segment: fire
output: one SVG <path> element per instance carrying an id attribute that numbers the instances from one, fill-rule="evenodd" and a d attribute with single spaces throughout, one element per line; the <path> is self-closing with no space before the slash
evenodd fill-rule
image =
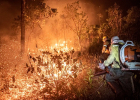
<path id="1" fill-rule="evenodd" d="M 61 81 L 67 81 L 65 82 L 68 87 L 70 86 L 70 78 L 72 78 L 76 77 L 74 76 L 79 74 L 80 70 L 82 70 L 82 68 L 79 61 L 74 59 L 73 57 L 74 49 L 69 47 L 65 41 L 61 42 L 63 43 L 57 43 L 53 46 L 48 47 L 44 49 L 32 50 L 28 49 L 29 51 L 28 55 L 29 63 L 26 63 L 26 67 L 27 73 L 16 72 L 12 73 L 15 75 L 16 80 L 13 84 L 12 79 L 13 78 L 10 79 L 9 86 L 8 91 L 9 89 L 9 94 L 3 96 L 3 98 L 5 98 L 9 100 L 18 99 L 25 99 L 32 98 L 36 99 L 41 98 L 40 93 L 41 92 L 45 90 L 43 89 L 47 89 L 46 93 L 45 91 L 43 95 L 48 96 L 53 95 L 49 93 L 54 93 L 55 95 L 58 90 L 57 89 L 57 82 Z M 19 69 L 23 67 L 24 66 L 20 66 Z M 62 94 L 60 93 L 59 93 L 60 95 Z M 16 55 L 15 58 L 17 57 Z M 47 92 L 50 91 L 52 92 Z"/>

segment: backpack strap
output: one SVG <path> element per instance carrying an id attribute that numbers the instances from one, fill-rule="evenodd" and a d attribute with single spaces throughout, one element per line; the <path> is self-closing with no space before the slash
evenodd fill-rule
<path id="1" fill-rule="evenodd" d="M 124 68 L 120 60 L 120 50 L 123 45 L 124 44 L 116 43 L 114 44 L 119 46 L 119 57 L 120 65 L 118 61 L 117 62 L 115 58 L 115 63 L 119 65 L 121 70 L 122 69 Z"/>
<path id="2" fill-rule="evenodd" d="M 115 58 L 115 63 L 119 65 L 121 70 L 123 67 L 120 61 L 120 65 L 118 61 L 117 62 Z"/>

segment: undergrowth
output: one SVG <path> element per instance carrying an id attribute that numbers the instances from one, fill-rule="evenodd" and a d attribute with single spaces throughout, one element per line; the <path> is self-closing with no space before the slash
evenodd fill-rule
<path id="1" fill-rule="evenodd" d="M 115 95 L 107 84 L 105 80 L 104 79 L 104 75 L 98 76 L 94 76 L 95 70 L 94 70 L 98 65 L 98 57 L 92 56 L 87 53 L 86 53 L 79 55 L 79 51 L 78 53 L 71 52 L 66 54 L 66 56 L 63 52 L 60 59 L 60 54 L 57 54 L 58 59 L 52 62 L 52 60 L 48 60 L 48 66 L 50 63 L 51 70 L 47 69 L 48 68 L 46 64 L 47 63 L 38 63 L 39 61 L 38 55 L 25 55 L 25 59 L 19 60 L 21 59 L 17 52 L 18 50 L 18 46 L 17 49 L 11 47 L 10 50 L 5 47 L 6 48 L 1 48 L 1 59 L 6 58 L 9 60 L 1 60 L 0 65 L 1 63 L 0 72 L 0 100 L 110 100 L 108 99 L 113 100 L 115 99 Z M 63 59 L 70 61 L 69 64 L 70 66 L 64 64 Z M 9 54 L 5 53 L 4 49 L 5 50 L 9 51 Z M 70 55 L 71 53 L 76 55 L 77 53 L 76 59 L 75 56 Z M 55 64 L 58 67 L 54 67 L 51 63 Z M 138 98 L 139 94 L 137 91 L 136 98 Z M 56 57 L 56 55 L 51 55 L 52 58 Z M 50 52 L 44 52 L 47 53 L 50 57 Z M 16 50 L 11 53 L 11 49 Z M 57 72 L 57 76 L 54 76 L 56 72 Z M 68 71 L 69 69 L 71 72 L 70 74 Z M 47 75 L 51 75 L 52 76 L 47 76 Z M 46 68 L 45 70 L 43 69 Z"/>

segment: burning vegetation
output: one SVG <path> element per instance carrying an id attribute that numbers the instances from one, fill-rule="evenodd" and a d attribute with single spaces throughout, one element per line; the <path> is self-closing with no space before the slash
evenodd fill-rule
<path id="1" fill-rule="evenodd" d="M 81 98 L 82 95 L 86 94 L 88 88 L 87 87 L 85 88 L 86 85 L 92 87 L 92 83 L 93 72 L 92 68 L 87 74 L 85 70 L 89 69 L 89 66 L 87 66 L 87 57 L 84 62 L 82 57 L 82 60 L 81 57 L 80 52 L 75 51 L 73 48 L 68 48 L 67 44 L 64 42 L 61 44 L 56 44 L 48 49 L 38 49 L 37 51 L 31 50 L 30 49 L 25 58 L 21 60 L 20 56 L 16 55 L 17 51 L 21 51 L 18 48 L 20 45 L 15 42 L 11 43 L 11 48 L 8 44 L 8 46 L 3 46 L 1 53 L 5 55 L 2 56 L 4 58 L 9 56 L 11 58 L 7 59 L 7 58 L 3 60 L 5 60 L 5 64 L 0 64 L 4 66 L 2 67 L 1 68 L 1 94 L 1 99 L 15 100 L 22 99 L 30 100 L 38 99 L 40 100 L 49 99 L 53 100 L 58 99 L 72 99 Z M 12 49 L 12 54 L 7 56 L 5 52 L 7 51 L 11 52 Z M 82 92 L 82 87 L 86 91 Z M 17 63 L 16 65 L 14 64 Z M 87 76 L 82 76 L 85 75 Z"/>
<path id="2" fill-rule="evenodd" d="M 115 97 L 112 91 L 108 88 L 103 75 L 94 78 L 95 69 L 98 65 L 99 61 L 98 60 L 102 47 L 102 39 L 103 35 L 107 35 L 110 38 L 115 35 L 117 35 L 125 40 L 129 38 L 135 42 L 139 45 L 139 29 L 140 9 L 137 7 L 133 7 L 128 11 L 128 15 L 123 17 L 122 12 L 117 4 L 115 4 L 107 10 L 108 16 L 107 21 L 103 23 L 103 15 L 98 13 L 99 21 L 99 25 L 90 25 L 90 24 L 87 14 L 83 12 L 80 6 L 79 1 L 69 4 L 65 6 L 61 13 L 59 8 L 52 8 L 45 4 L 43 0 L 25 0 L 25 6 L 24 19 L 23 21 L 26 27 L 23 28 L 26 34 L 17 35 L 22 32 L 20 28 L 22 18 L 19 16 L 15 18 L 12 27 L 14 35 L 8 42 L 4 43 L 1 37 L 0 52 L 0 100 L 98 100 L 96 99 L 105 100 L 114 99 Z M 25 49 L 25 53 L 21 57 L 21 49 Z M 25 39 L 21 38 L 21 35 L 26 38 Z"/>

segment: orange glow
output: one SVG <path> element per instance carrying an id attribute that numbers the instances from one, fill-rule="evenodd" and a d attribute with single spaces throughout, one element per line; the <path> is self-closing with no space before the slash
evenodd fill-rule
<path id="1" fill-rule="evenodd" d="M 47 48 L 45 49 L 38 49 L 37 52 L 34 50 L 28 49 L 29 51 L 28 55 L 31 55 L 27 58 L 30 58 L 29 60 L 31 65 L 34 67 L 34 71 L 33 73 L 29 72 L 29 76 L 25 74 L 25 76 L 23 76 L 23 74 L 21 72 L 15 73 L 16 80 L 14 84 L 13 85 L 12 78 L 9 84 L 11 85 L 9 88 L 9 92 L 10 94 L 6 96 L 5 94 L 3 97 L 9 100 L 24 98 L 28 98 L 28 97 L 32 96 L 36 97 L 37 94 L 45 88 L 46 88 L 46 84 L 48 86 L 53 86 L 53 92 L 57 92 L 56 84 L 55 81 L 62 80 L 60 79 L 67 80 L 70 75 L 73 79 L 74 77 L 74 66 L 76 66 L 78 70 L 82 69 L 79 62 L 73 62 L 73 60 L 71 55 L 70 53 L 72 49 L 73 51 L 73 47 L 68 47 L 67 42 L 63 41 L 62 43 L 56 43 L 53 47 L 53 45 L 48 48 L 50 49 L 48 52 Z M 35 63 L 32 58 L 31 60 L 30 56 L 36 58 L 36 57 L 40 57 L 42 64 L 36 59 Z M 52 57 L 56 57 L 54 56 L 59 57 L 61 56 L 61 58 L 52 59 Z M 49 93 L 45 92 L 47 93 L 44 93 L 45 96 L 49 96 Z M 46 54 L 42 52 L 47 52 L 51 54 Z M 77 74 L 81 71 L 77 71 L 76 74 L 79 75 Z M 70 83 L 69 84 L 70 80 L 67 84 L 68 87 Z M 71 56 L 70 58 L 67 58 L 67 56 Z M 17 58 L 17 56 L 14 57 Z M 40 70 L 40 71 L 37 70 L 41 69 Z M 61 63 L 61 67 L 60 65 Z M 25 68 L 24 69 L 25 71 Z M 45 80 L 47 81 L 44 81 Z M 15 86 L 17 87 L 14 87 Z M 7 97 L 4 97 L 5 96 Z"/>

